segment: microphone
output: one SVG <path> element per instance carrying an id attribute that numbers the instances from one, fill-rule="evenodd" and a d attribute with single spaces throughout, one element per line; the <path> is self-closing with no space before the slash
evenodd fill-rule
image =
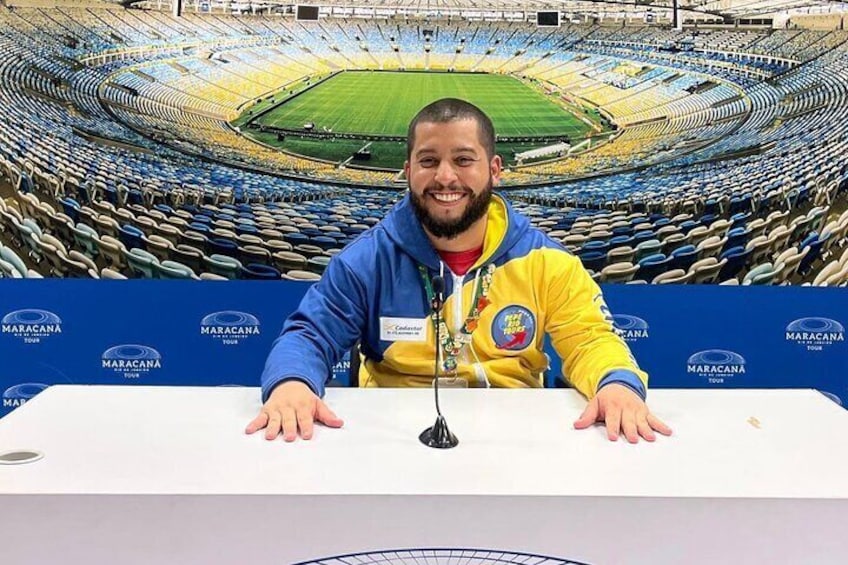
<path id="1" fill-rule="evenodd" d="M 431 279 L 433 294 L 431 301 L 431 307 L 435 330 L 435 356 L 434 379 L 434 391 L 437 416 L 435 424 L 421 433 L 418 438 L 422 443 L 433 448 L 446 449 L 458 446 L 458 439 L 449 429 L 440 409 L 439 398 L 439 363 L 441 346 L 440 333 L 441 322 L 440 315 L 444 299 L 445 282 L 443 276 L 437 275 Z"/>

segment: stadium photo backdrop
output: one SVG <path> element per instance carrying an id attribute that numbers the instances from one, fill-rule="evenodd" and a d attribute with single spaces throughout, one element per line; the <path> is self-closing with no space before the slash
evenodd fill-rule
<path id="1" fill-rule="evenodd" d="M 406 126 L 417 110 L 437 97 L 454 96 L 476 103 L 492 117 L 505 170 L 499 190 L 536 226 L 578 256 L 608 295 L 618 327 L 658 386 L 811 386 L 845 399 L 845 287 L 848 282 L 848 90 L 848 37 L 841 14 L 770 19 L 771 24 L 729 25 L 692 10 L 676 28 L 669 18 L 576 17 L 556 27 L 538 27 L 533 14 L 502 14 L 491 21 L 458 13 L 350 12 L 339 6 L 321 7 L 317 21 L 298 21 L 290 12 L 241 13 L 206 3 L 188 3 L 181 14 L 167 3 L 33 6 L 22 0 L 0 6 L 0 275 L 3 410 L 12 410 L 50 384 L 64 383 L 255 384 L 270 342 L 310 281 L 316 281 L 336 253 L 380 220 L 405 195 Z M 547 386 L 560 385 L 554 355 Z M 347 383 L 343 364 L 335 380 Z"/>

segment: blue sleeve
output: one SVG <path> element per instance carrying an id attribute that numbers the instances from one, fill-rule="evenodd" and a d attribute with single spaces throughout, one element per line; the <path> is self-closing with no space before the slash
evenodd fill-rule
<path id="1" fill-rule="evenodd" d="M 331 376 L 333 367 L 360 337 L 364 325 L 366 297 L 365 287 L 341 258 L 337 257 L 331 260 L 321 279 L 309 289 L 297 309 L 286 321 L 280 336 L 274 341 L 261 377 L 262 401 L 266 401 L 274 387 L 286 380 L 299 380 L 304 382 L 319 396 L 323 396 L 325 384 Z"/>
<path id="2" fill-rule="evenodd" d="M 629 388 L 639 395 L 644 401 L 646 398 L 646 390 L 642 382 L 636 374 L 630 371 L 624 370 L 614 370 L 605 375 L 598 384 L 597 391 L 606 385 L 614 383 L 623 385 Z"/>

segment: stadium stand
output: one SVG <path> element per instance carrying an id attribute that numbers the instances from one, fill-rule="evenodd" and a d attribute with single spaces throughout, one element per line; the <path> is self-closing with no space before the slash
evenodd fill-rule
<path id="1" fill-rule="evenodd" d="M 412 21 L 326 19 L 307 23 L 277 17 L 188 14 L 178 19 L 164 12 L 105 5 L 101 7 L 0 8 L 0 100 L 6 110 L 0 117 L 0 171 L 9 190 L 0 193 L 0 275 L 12 277 L 62 276 L 87 277 L 313 279 L 341 247 L 372 226 L 401 195 L 402 180 L 392 171 L 361 168 L 289 154 L 251 141 L 229 123 L 258 101 L 281 100 L 305 83 L 354 69 L 443 70 L 507 74 L 542 85 L 549 94 L 601 111 L 618 129 L 607 140 L 588 140 L 582 151 L 527 152 L 547 160 L 510 167 L 502 183 L 523 213 L 582 259 L 600 282 L 620 282 L 848 285 L 846 191 L 848 184 L 848 32 L 803 30 L 749 31 L 682 31 L 645 27 L 569 24 L 552 31 L 520 23 L 438 22 L 427 29 Z M 667 46 L 684 44 L 692 50 L 670 52 Z"/>

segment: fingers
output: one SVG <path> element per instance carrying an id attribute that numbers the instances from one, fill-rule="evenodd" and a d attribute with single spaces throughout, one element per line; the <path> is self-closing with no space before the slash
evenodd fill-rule
<path id="1" fill-rule="evenodd" d="M 606 426 L 608 438 L 611 441 L 617 441 L 621 428 L 621 420 L 622 412 L 620 408 L 615 407 L 611 409 L 607 409 L 605 417 Z"/>
<path id="2" fill-rule="evenodd" d="M 670 436 L 672 432 L 671 428 L 652 414 L 649 413 L 647 416 L 647 422 L 652 429 L 666 436 Z"/>
<path id="3" fill-rule="evenodd" d="M 265 436 L 265 440 L 272 440 L 277 437 L 280 432 L 281 426 L 281 416 L 278 411 L 274 411 L 269 415 Z"/>
<path id="4" fill-rule="evenodd" d="M 637 443 L 639 436 L 637 430 L 637 416 L 635 411 L 631 410 L 623 410 L 621 417 L 621 430 L 629 443 Z"/>
<path id="5" fill-rule="evenodd" d="M 299 435 L 305 440 L 311 439 L 314 435 L 314 424 L 316 420 L 329 427 L 338 428 L 343 425 L 343 421 L 331 410 L 307 387 L 298 382 L 292 386 L 281 385 L 263 407 L 260 412 L 247 426 L 245 430 L 246 434 L 252 434 L 265 427 L 265 436 L 266 440 L 272 440 L 282 433 L 284 441 L 289 442 L 295 441 Z"/>
<path id="6" fill-rule="evenodd" d="M 293 442 L 297 437 L 297 430 L 298 432 L 296 413 L 294 408 L 290 406 L 286 406 L 281 410 L 282 418 L 282 429 L 284 442 Z"/>
<path id="7" fill-rule="evenodd" d="M 656 437 L 652 428 L 648 422 L 648 418 L 650 414 L 644 412 L 637 415 L 637 423 L 638 431 L 639 435 L 647 441 L 651 442 L 655 441 Z"/>
<path id="8" fill-rule="evenodd" d="M 342 427 L 344 422 L 322 401 L 317 401 L 316 420 L 329 427 L 336 428 Z"/>
<path id="9" fill-rule="evenodd" d="M 268 415 L 264 410 L 255 418 L 249 423 L 245 431 L 248 434 L 252 434 L 266 426 L 268 422 Z"/>
<path id="10" fill-rule="evenodd" d="M 599 402 L 596 396 L 590 401 L 581 415 L 573 424 L 575 429 L 584 429 L 590 426 L 597 421 L 599 414 Z"/>
<path id="11" fill-rule="evenodd" d="M 300 430 L 301 436 L 304 440 L 308 440 L 312 438 L 313 432 L 313 414 L 307 405 L 300 405 L 296 410 L 296 418 L 298 426 Z"/>

